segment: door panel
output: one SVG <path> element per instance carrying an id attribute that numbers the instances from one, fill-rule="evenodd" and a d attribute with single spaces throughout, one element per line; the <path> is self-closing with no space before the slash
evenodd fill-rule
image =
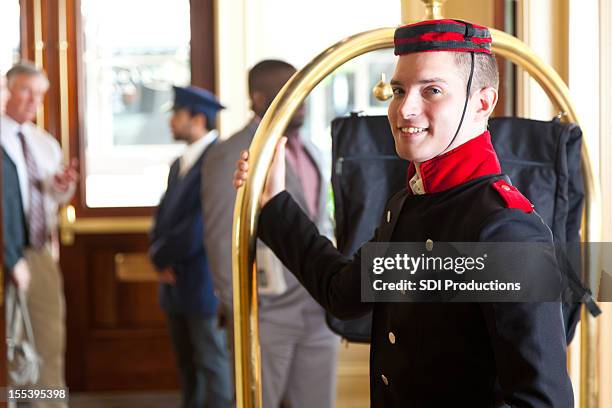
<path id="1" fill-rule="evenodd" d="M 177 387 L 177 376 L 164 316 L 157 302 L 157 283 L 151 279 L 152 266 L 148 262 L 146 256 L 148 241 L 145 234 L 85 234 L 76 236 L 72 245 L 61 247 L 61 265 L 64 273 L 67 310 L 68 337 L 67 342 L 67 380 L 71 390 L 78 391 L 173 389 Z M 126 257 L 128 267 L 132 267 L 133 272 L 126 274 Z"/>
<path id="2" fill-rule="evenodd" d="M 184 53 L 178 57 L 162 45 L 153 55 L 142 52 L 141 46 L 150 47 L 150 37 L 136 38 L 159 11 L 162 6 L 178 8 L 178 3 L 171 0 L 158 2 L 154 10 L 146 7 L 137 12 L 149 18 L 130 19 L 143 29 L 132 31 L 134 38 L 114 42 L 113 31 L 117 19 L 102 19 L 101 11 L 112 17 L 113 10 L 105 9 L 110 3 L 87 0 L 26 0 L 33 11 L 36 2 L 42 2 L 44 25 L 51 31 L 65 30 L 66 44 L 45 54 L 45 68 L 50 72 L 67 71 L 67 75 L 54 77 L 68 90 L 62 97 L 69 107 L 67 114 L 56 111 L 52 132 L 67 128 L 66 137 L 61 138 L 65 156 L 79 159 L 81 166 L 81 180 L 71 206 L 63 211 L 60 232 L 60 261 L 64 277 L 67 312 L 67 344 L 66 373 L 68 386 L 74 391 L 151 390 L 178 389 L 178 377 L 164 315 L 158 304 L 155 272 L 147 257 L 148 237 L 154 207 L 122 207 L 120 201 L 93 208 L 87 205 L 87 186 L 92 186 L 88 171 L 106 163 L 94 162 L 102 153 L 93 149 L 91 157 L 86 155 L 88 148 L 106 138 L 105 147 L 113 158 L 137 150 L 137 145 L 129 146 L 130 134 L 118 134 L 117 126 L 110 126 L 111 138 L 94 127 L 110 118 L 113 123 L 129 131 L 142 115 L 162 107 L 158 105 L 160 95 L 167 97 L 170 84 L 158 84 L 153 74 L 164 75 L 158 68 L 166 63 L 176 68 L 177 61 L 184 61 Z M 191 83 L 214 90 L 214 70 L 206 68 L 214 66 L 213 0 L 188 0 L 190 37 L 187 59 L 191 65 Z M 118 84 L 123 85 L 120 100 L 103 100 L 111 95 L 97 89 L 91 90 L 87 81 L 103 84 Z M 130 188 L 128 177 L 118 177 L 107 192 L 120 198 L 121 188 Z M 105 170 L 120 172 L 137 160 L 118 162 L 107 158 Z M 86 109 L 105 109 L 105 105 L 112 110 L 94 121 Z M 95 24 L 104 32 L 87 37 L 88 24 Z M 43 32 L 46 41 L 62 38 L 60 34 Z M 86 51 L 96 50 L 94 70 L 89 64 L 93 56 Z M 148 2 L 121 3 L 123 9 Z M 161 186 L 165 183 L 165 176 L 155 167 Z M 62 52 L 67 53 L 67 64 L 62 65 Z M 58 21 L 65 21 L 65 27 L 58 27 Z M 35 52 L 33 43 L 26 49 Z M 146 71 L 149 63 L 156 68 Z M 118 75 L 108 80 L 107 74 Z"/>

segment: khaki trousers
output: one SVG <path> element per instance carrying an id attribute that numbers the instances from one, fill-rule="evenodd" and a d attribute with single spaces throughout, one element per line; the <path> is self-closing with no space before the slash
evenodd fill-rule
<path id="1" fill-rule="evenodd" d="M 31 273 L 31 281 L 27 296 L 28 305 L 36 348 L 42 362 L 39 381 L 33 387 L 40 389 L 52 387 L 65 387 L 64 366 L 65 344 L 65 304 L 62 275 L 47 246 L 39 250 L 27 249 L 24 254 Z M 53 402 L 35 401 L 29 406 L 36 407 L 50 407 L 57 408 L 68 407 L 66 402 Z"/>

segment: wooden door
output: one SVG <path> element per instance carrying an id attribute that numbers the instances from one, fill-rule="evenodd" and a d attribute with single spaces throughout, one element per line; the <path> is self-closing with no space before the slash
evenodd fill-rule
<path id="1" fill-rule="evenodd" d="M 51 84 L 39 122 L 61 142 L 65 160 L 79 158 L 81 180 L 70 206 L 62 210 L 58 240 L 61 269 L 63 273 L 67 310 L 67 340 L 66 371 L 67 383 L 71 391 L 91 391 L 169 389 L 178 388 L 178 378 L 164 316 L 158 304 L 156 277 L 147 257 L 148 231 L 156 202 L 150 199 L 145 205 L 102 204 L 90 205 L 92 193 L 97 187 L 91 173 L 96 155 L 88 150 L 97 140 L 92 134 L 99 130 L 91 112 L 101 108 L 92 100 L 91 83 L 106 74 L 100 69 L 94 72 L 88 64 L 100 56 L 90 53 L 92 45 L 123 30 L 135 36 L 153 21 L 164 17 L 163 12 L 142 1 L 52 0 L 21 0 L 22 18 L 22 52 L 24 57 L 44 66 Z M 167 18 L 186 12 L 188 54 L 182 56 L 189 64 L 187 81 L 214 91 L 214 73 L 213 0 L 167 0 Z M 125 92 L 125 112 L 138 114 L 151 111 L 151 101 L 161 93 L 167 97 L 170 84 L 142 80 L 138 109 L 128 105 L 130 94 Z M 127 52 L 132 52 L 147 39 L 136 38 L 132 43 L 127 36 L 116 40 L 117 48 L 107 56 L 114 61 L 126 61 L 124 44 L 131 44 Z M 160 49 L 156 55 L 139 55 L 145 68 L 155 64 L 165 64 L 164 57 L 172 54 L 172 50 Z M 153 26 L 157 34 L 171 37 L 175 22 Z M 110 73 L 121 77 L 124 68 L 133 73 L 133 66 L 121 66 Z M 108 20 L 102 20 L 99 13 L 107 13 Z M 99 46 L 98 51 L 104 53 L 107 49 Z M 116 188 L 125 188 L 119 180 Z M 126 145 L 121 154 L 132 147 Z"/>

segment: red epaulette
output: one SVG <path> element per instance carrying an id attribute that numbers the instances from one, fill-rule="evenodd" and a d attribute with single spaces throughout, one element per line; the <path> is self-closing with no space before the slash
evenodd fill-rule
<path id="1" fill-rule="evenodd" d="M 502 198 L 506 204 L 507 208 L 514 208 L 519 209 L 527 213 L 531 213 L 534 207 L 532 203 L 515 187 L 511 185 L 504 180 L 498 180 L 491 185 L 499 194 Z"/>

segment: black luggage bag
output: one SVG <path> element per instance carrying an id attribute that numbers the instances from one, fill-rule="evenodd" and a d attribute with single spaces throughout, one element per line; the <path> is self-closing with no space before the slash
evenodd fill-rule
<path id="1" fill-rule="evenodd" d="M 580 155 L 582 134 L 578 125 L 564 124 L 556 119 L 549 122 L 517 118 L 494 118 L 489 121 L 489 130 L 504 173 L 508 175 L 514 184 L 533 204 L 552 231 L 555 242 L 580 242 L 579 232 L 584 194 Z M 362 244 L 370 240 L 379 221 L 387 201 L 394 193 L 406 187 L 408 162 L 397 156 L 387 116 L 362 116 L 357 113 L 335 119 L 332 123 L 332 184 L 334 195 L 335 226 L 337 246 L 342 253 L 349 256 L 353 255 Z M 341 321 L 328 314 L 327 319 L 329 327 L 349 342 L 370 342 L 371 314 L 353 320 Z M 571 340 L 580 317 L 580 303 L 570 302 L 562 304 L 568 345 Z M 579 297 L 583 297 L 593 315 L 599 314 L 587 288 L 583 287 L 578 276 L 572 276 L 573 289 L 581 292 Z M 572 265 L 580 265 L 579 253 L 572 253 L 570 261 Z"/>

